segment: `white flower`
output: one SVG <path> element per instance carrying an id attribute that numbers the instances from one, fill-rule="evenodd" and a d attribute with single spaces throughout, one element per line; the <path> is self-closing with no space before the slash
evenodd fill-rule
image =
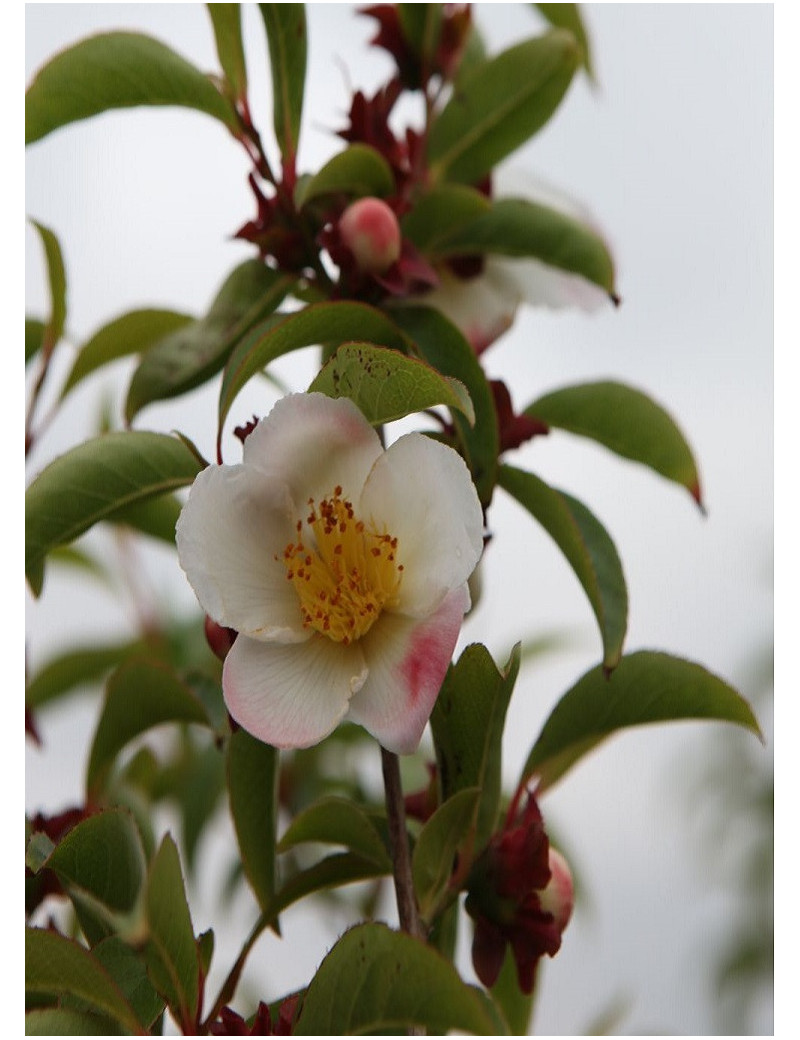
<path id="1" fill-rule="evenodd" d="M 375 431 L 351 401 L 317 394 L 294 394 L 281 399 L 245 440 L 242 464 L 207 467 L 196 479 L 176 527 L 179 560 L 204 610 L 215 622 L 239 632 L 223 666 L 223 694 L 232 717 L 255 737 L 280 748 L 306 747 L 323 740 L 345 717 L 364 726 L 387 750 L 408 754 L 416 749 L 444 678 L 469 601 L 467 582 L 482 552 L 482 511 L 467 468 L 457 452 L 421 434 L 409 433 L 384 450 Z"/>

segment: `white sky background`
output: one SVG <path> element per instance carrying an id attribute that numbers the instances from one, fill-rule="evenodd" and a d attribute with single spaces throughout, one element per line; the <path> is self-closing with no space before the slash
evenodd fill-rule
<path id="1" fill-rule="evenodd" d="M 773 411 L 772 9 L 770 5 L 586 5 L 599 89 L 578 77 L 553 121 L 506 165 L 571 193 L 590 207 L 614 246 L 623 305 L 595 316 L 528 311 L 486 357 L 490 375 L 504 377 L 519 408 L 548 389 L 611 377 L 647 390 L 675 416 L 697 452 L 708 512 L 704 520 L 681 488 L 563 433 L 537 439 L 510 460 L 582 499 L 609 528 L 625 567 L 631 602 L 627 649 L 656 648 L 698 661 L 735 685 L 743 683 L 749 658 L 772 640 Z M 590 891 L 591 911 L 578 911 L 558 957 L 544 967 L 536 1026 L 538 1033 L 580 1033 L 615 1000 L 626 1001 L 625 1032 L 709 1033 L 715 1029 L 706 955 L 723 937 L 728 904 L 689 824 L 690 775 L 711 742 L 727 737 L 722 726 L 679 723 L 616 737 L 570 774 L 542 805 Z M 68 264 L 68 330 L 75 345 L 123 311 L 150 304 L 202 313 L 226 275 L 251 249 L 229 237 L 253 212 L 245 155 L 217 122 L 195 113 L 163 109 L 114 113 L 58 132 L 27 150 L 26 212 L 57 231 Z M 575 635 L 575 647 L 524 670 L 512 701 L 504 755 L 510 787 L 543 721 L 562 692 L 599 659 L 600 640 L 584 595 L 553 543 L 499 491 L 490 519 L 496 536 L 486 559 L 484 601 L 465 627 L 464 641 L 483 640 L 499 659 L 517 639 L 564 628 Z M 344 125 L 349 83 L 371 90 L 390 73 L 389 56 L 363 48 L 375 24 L 344 5 L 311 5 L 309 70 L 300 169 L 314 169 L 341 145 L 329 131 Z M 26 7 L 26 80 L 55 50 L 101 29 L 132 28 L 157 36 L 206 70 L 218 68 L 209 19 L 202 4 L 68 5 Z M 41 718 L 47 753 L 27 751 L 26 806 L 55 811 L 80 798 L 86 743 L 94 722 L 95 700 L 79 698 Z M 119 632 L 126 619 L 116 602 L 51 572 L 41 602 L 28 605 L 28 652 L 33 668 L 72 640 Z M 269 998 L 306 981 L 334 937 L 315 933 L 313 920 L 289 913 L 283 942 L 264 940 L 251 958 Z M 31 473 L 94 430 L 102 394 L 111 394 L 118 411 L 130 364 L 124 361 L 76 391 L 31 461 Z M 212 456 L 217 384 L 146 412 L 137 419 L 137 428 L 180 429 Z M 542 27 L 529 5 L 477 5 L 476 16 L 493 52 Z M 252 107 L 263 137 L 269 138 L 268 74 L 260 19 L 251 9 L 246 20 Z M 189 612 L 194 600 L 172 555 L 154 552 L 148 580 L 168 605 Z M 38 240 L 26 237 L 27 312 L 42 315 L 48 303 Z M 229 426 L 270 408 L 270 391 L 255 383 L 238 400 Z M 309 352 L 278 367 L 298 390 L 310 381 L 315 357 Z M 226 457 L 234 460 L 237 442 L 227 436 Z M 771 1033 L 771 1009 L 766 1007 L 761 1025 Z M 199 917 L 197 930 L 218 923 Z"/>

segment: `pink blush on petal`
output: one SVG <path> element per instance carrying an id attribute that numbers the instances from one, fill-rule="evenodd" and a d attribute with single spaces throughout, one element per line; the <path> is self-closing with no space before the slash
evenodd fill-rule
<path id="1" fill-rule="evenodd" d="M 409 695 L 410 704 L 415 705 L 422 692 L 438 685 L 443 677 L 442 662 L 443 656 L 441 652 L 442 640 L 440 631 L 421 628 L 412 636 L 409 652 L 398 667 Z M 445 670 L 449 661 L 445 660 Z"/>

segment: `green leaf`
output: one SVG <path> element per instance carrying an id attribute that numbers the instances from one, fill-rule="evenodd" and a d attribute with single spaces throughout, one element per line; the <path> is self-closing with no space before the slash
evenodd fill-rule
<path id="1" fill-rule="evenodd" d="M 177 850 L 171 837 L 166 835 L 151 865 L 146 892 L 146 912 L 148 928 L 147 961 L 151 980 L 168 1005 L 175 1019 L 184 1032 L 195 1032 L 194 1026 L 199 1010 L 199 958 Z"/>
<path id="2" fill-rule="evenodd" d="M 452 180 L 474 184 L 499 162 L 534 135 L 549 119 L 559 105 L 581 60 L 581 51 L 573 36 L 565 31 L 555 30 L 547 34 L 522 42 L 479 66 L 463 82 L 431 127 L 428 152 L 433 180 Z"/>
<path id="3" fill-rule="evenodd" d="M 378 347 L 368 343 L 349 343 L 341 346 L 314 379 L 308 392 L 320 392 L 334 398 L 345 397 L 352 399 L 371 424 L 382 424 L 437 405 L 444 405 L 465 415 L 471 424 L 476 420 L 467 389 L 458 380 L 442 375 L 426 363 L 409 357 L 393 349 Z"/>
<path id="4" fill-rule="evenodd" d="M 253 329 L 241 341 L 231 356 L 224 374 L 220 394 L 218 423 L 220 432 L 234 400 L 249 379 L 277 358 L 297 349 L 315 345 L 319 346 L 338 345 L 347 341 L 366 341 L 402 350 L 407 349 L 408 341 L 394 323 L 377 309 L 360 303 L 342 301 L 312 304 L 277 320 L 268 320 Z"/>
<path id="5" fill-rule="evenodd" d="M 603 526 L 583 504 L 566 493 L 552 488 L 533 474 L 508 466 L 501 466 L 497 483 L 514 498 L 539 522 L 560 548 L 586 593 L 599 626 L 603 644 L 603 665 L 608 671 L 616 666 L 620 658 L 627 626 L 628 597 L 621 561 L 613 542 Z"/>
<path id="6" fill-rule="evenodd" d="M 322 798 L 297 815 L 286 830 L 278 846 L 278 851 L 282 853 L 304 842 L 316 842 L 343 846 L 391 871 L 391 863 L 385 846 L 378 831 L 366 813 L 356 803 L 344 798 L 332 796 Z"/>
<path id="7" fill-rule="evenodd" d="M 444 256 L 452 256 L 490 253 L 513 257 L 535 258 L 546 264 L 583 277 L 602 288 L 616 301 L 613 259 L 602 237 L 575 218 L 543 205 L 523 199 L 503 198 L 494 202 L 471 220 L 441 233 L 428 253 Z"/>
<path id="8" fill-rule="evenodd" d="M 590 670 L 560 700 L 547 720 L 529 756 L 522 773 L 523 783 L 535 775 L 539 777 L 538 793 L 548 789 L 581 758 L 614 732 L 627 727 L 677 720 L 705 719 L 731 722 L 749 729 L 761 738 L 761 731 L 750 706 L 734 689 L 700 665 L 659 652 L 640 651 L 624 656 L 609 678 L 600 667 Z"/>
<path id="9" fill-rule="evenodd" d="M 274 925 L 282 912 L 293 904 L 311 894 L 391 874 L 391 866 L 352 852 L 345 852 L 331 855 L 298 872 L 287 879 L 265 907 L 260 920 L 260 928 Z"/>
<path id="10" fill-rule="evenodd" d="M 45 325 L 41 320 L 32 318 L 26 316 L 25 323 L 25 361 L 26 365 L 41 350 L 44 341 Z"/>
<path id="11" fill-rule="evenodd" d="M 275 853 L 277 818 L 277 795 L 279 754 L 277 749 L 258 740 L 241 728 L 231 734 L 227 751 L 227 780 L 231 812 L 245 873 L 262 910 L 268 906 L 275 893 Z"/>
<path id="12" fill-rule="evenodd" d="M 541 419 L 549 425 L 594 440 L 621 456 L 643 464 L 669 479 L 686 487 L 697 503 L 702 504 L 699 475 L 691 449 L 677 425 L 664 409 L 641 391 L 617 382 L 602 381 L 563 388 L 540 397 L 525 409 L 525 414 Z"/>
<path id="13" fill-rule="evenodd" d="M 404 236 L 409 238 L 416 247 L 427 256 L 443 255 L 442 244 L 462 227 L 468 226 L 490 209 L 491 204 L 484 194 L 466 185 L 442 183 L 435 186 L 415 202 L 413 208 L 403 217 L 401 225 Z"/>
<path id="14" fill-rule="evenodd" d="M 312 177 L 298 185 L 295 202 L 301 208 L 320 196 L 340 193 L 357 197 L 370 196 L 388 197 L 395 189 L 395 180 L 389 164 L 377 150 L 365 144 L 355 143 L 335 155 Z"/>
<path id="15" fill-rule="evenodd" d="M 100 1036 L 111 1035 L 125 1035 L 125 1030 L 113 1020 L 87 1012 L 80 1012 L 63 1008 L 54 1007 L 29 1011 L 25 1016 L 25 1035 L 96 1035 Z"/>
<path id="16" fill-rule="evenodd" d="M 241 4 L 217 3 L 207 3 L 206 7 L 212 22 L 218 56 L 227 81 L 231 88 L 235 100 L 241 101 L 246 99 L 247 91 L 247 77 L 241 27 Z"/>
<path id="17" fill-rule="evenodd" d="M 476 24 L 474 17 L 470 22 L 462 54 L 455 77 L 454 86 L 460 90 L 461 86 L 476 69 L 487 61 L 488 53 L 484 38 Z"/>
<path id="18" fill-rule="evenodd" d="M 94 956 L 108 971 L 132 1006 L 144 1028 L 149 1030 L 164 1010 L 164 1002 L 157 994 L 148 977 L 145 964 L 140 955 L 126 943 L 116 936 L 112 936 L 95 946 L 93 950 Z"/>
<path id="19" fill-rule="evenodd" d="M 479 1035 L 497 1035 L 497 1024 L 480 992 L 462 981 L 452 964 L 435 951 L 418 940 L 376 922 L 353 927 L 334 945 L 309 985 L 294 1031 L 300 1035 L 359 1035 L 409 1026 L 425 1027 L 432 1035 L 444 1035 L 452 1030 Z"/>
<path id="20" fill-rule="evenodd" d="M 66 318 L 66 276 L 62 251 L 58 239 L 51 229 L 35 221 L 31 221 L 32 226 L 38 231 L 44 249 L 51 300 L 51 312 L 43 332 L 42 350 L 47 357 L 63 335 Z"/>
<path id="21" fill-rule="evenodd" d="M 412 877 L 422 919 L 430 922 L 440 900 L 446 891 L 453 873 L 456 854 L 474 833 L 477 811 L 482 792 L 476 788 L 468 788 L 459 791 L 441 805 L 424 825 L 415 844 L 412 860 Z"/>
<path id="22" fill-rule="evenodd" d="M 121 666 L 108 681 L 106 698 L 91 747 L 87 771 L 87 798 L 96 798 L 106 784 L 117 755 L 131 740 L 155 726 L 168 722 L 184 722 L 209 726 L 209 720 L 204 708 L 190 689 L 165 665 L 143 660 L 135 660 Z"/>
<path id="23" fill-rule="evenodd" d="M 47 993 L 80 998 L 121 1025 L 127 1033 L 141 1033 L 141 1026 L 134 1010 L 108 972 L 89 951 L 75 942 L 55 932 L 36 928 L 25 928 L 25 993 Z"/>
<path id="24" fill-rule="evenodd" d="M 264 3 L 259 6 L 267 33 L 272 77 L 273 99 L 273 114 L 275 133 L 284 159 L 293 163 L 296 156 L 302 113 L 307 53 L 307 30 L 304 4 L 282 3 Z"/>
<path id="25" fill-rule="evenodd" d="M 202 973 L 205 978 L 208 975 L 212 961 L 215 942 L 214 932 L 210 928 L 197 937 L 198 952 L 200 959 Z"/>
<path id="26" fill-rule="evenodd" d="M 595 80 L 591 57 L 591 52 L 588 35 L 580 11 L 580 5 L 567 3 L 545 4 L 532 4 L 553 27 L 565 29 L 572 33 L 581 48 L 582 54 L 582 63 L 591 80 Z"/>
<path id="27" fill-rule="evenodd" d="M 173 495 L 164 495 L 131 505 L 115 512 L 107 519 L 112 523 L 126 526 L 170 545 L 174 545 L 176 524 L 182 508 L 181 502 Z"/>
<path id="28" fill-rule="evenodd" d="M 485 646 L 474 643 L 465 649 L 458 662 L 450 667 L 431 716 L 443 801 L 448 801 L 456 792 L 479 787 L 482 792 L 478 810 L 474 853 L 480 852 L 494 830 L 500 806 L 502 771 L 501 762 L 502 738 L 506 713 L 519 667 L 519 647 L 515 648 L 504 670 L 499 672 Z"/>
<path id="29" fill-rule="evenodd" d="M 40 864 L 38 869 L 47 868 L 54 871 L 73 899 L 79 903 L 83 895 L 87 895 L 111 914 L 126 915 L 134 910 L 143 882 L 145 870 L 144 852 L 136 825 L 128 812 L 120 809 L 111 809 L 88 817 L 71 829 Z M 93 943 L 103 936 L 87 936 Z"/>
<path id="30" fill-rule="evenodd" d="M 110 32 L 88 38 L 57 54 L 37 73 L 26 94 L 26 144 L 32 143 L 65 125 L 94 116 L 109 110 L 140 106 L 180 106 L 198 110 L 219 120 L 235 133 L 237 129 L 236 112 L 207 76 L 160 41 L 140 34 L 124 32 Z"/>
<path id="31" fill-rule="evenodd" d="M 443 8 L 441 3 L 398 3 L 397 10 L 402 33 L 417 58 L 424 73 L 431 74 L 432 64 L 438 46 L 441 33 Z"/>
<path id="32" fill-rule="evenodd" d="M 30 680 L 26 689 L 26 707 L 38 708 L 78 688 L 97 683 L 112 669 L 126 659 L 144 653 L 148 645 L 143 640 L 128 640 L 104 646 L 87 645 L 57 655 L 49 660 Z"/>
<path id="33" fill-rule="evenodd" d="M 61 392 L 62 399 L 86 377 L 104 365 L 129 355 L 148 351 L 159 340 L 192 322 L 192 318 L 188 315 L 169 310 L 149 309 L 140 309 L 122 315 L 101 328 L 81 347 Z"/>
<path id="34" fill-rule="evenodd" d="M 466 387 L 474 408 L 475 420 L 472 426 L 463 415 L 454 412 L 453 421 L 482 504 L 486 507 L 491 500 L 496 479 L 497 459 L 499 451 L 498 422 L 493 395 L 484 371 L 473 349 L 463 335 L 449 319 L 433 308 L 413 306 L 393 309 L 392 316 L 402 330 L 410 336 L 424 359 L 443 375 L 457 379 Z"/>
<path id="35" fill-rule="evenodd" d="M 108 433 L 81 444 L 56 459 L 43 470 L 26 492 L 26 574 L 36 595 L 41 591 L 44 560 L 51 549 L 72 541 L 99 521 L 107 519 L 116 511 L 146 499 L 191 484 L 201 468 L 196 457 L 182 441 L 172 436 L 147 432 Z"/>
<path id="36" fill-rule="evenodd" d="M 491 990 L 491 996 L 495 1003 L 501 1010 L 510 1027 L 512 1035 L 528 1036 L 533 1006 L 535 991 L 527 994 L 520 990 L 515 963 L 511 947 L 507 945 L 503 964 L 498 978 Z"/>
<path id="37" fill-rule="evenodd" d="M 198 752 L 190 764 L 186 785 L 179 792 L 179 803 L 182 814 L 182 835 L 187 867 L 190 871 L 197 872 L 200 840 L 211 820 L 225 790 L 225 777 L 224 762 L 219 748 L 212 742 Z"/>
<path id="38" fill-rule="evenodd" d="M 126 418 L 129 423 L 145 405 L 180 395 L 202 384 L 222 369 L 239 340 L 258 322 L 274 311 L 284 298 L 295 281 L 292 277 L 273 270 L 257 259 L 251 259 L 238 266 L 228 277 L 212 303 L 207 315 L 164 338 L 145 354 L 131 381 L 125 407 Z"/>

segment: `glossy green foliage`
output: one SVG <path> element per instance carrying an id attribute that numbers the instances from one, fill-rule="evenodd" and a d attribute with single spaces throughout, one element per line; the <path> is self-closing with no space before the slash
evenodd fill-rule
<path id="1" fill-rule="evenodd" d="M 262 909 L 267 909 L 274 895 L 276 878 L 275 853 L 277 818 L 277 794 L 279 754 L 276 749 L 257 740 L 241 728 L 232 733 L 228 742 L 226 758 L 226 776 L 231 814 L 238 842 L 244 872 Z"/>
<path id="2" fill-rule="evenodd" d="M 208 3 L 206 7 L 212 23 L 217 51 L 224 74 L 234 100 L 239 101 L 247 97 L 247 75 L 241 24 L 241 4 Z"/>
<path id="3" fill-rule="evenodd" d="M 294 817 L 281 839 L 279 846 L 279 852 L 285 852 L 301 844 L 310 842 L 343 846 L 353 852 L 370 860 L 390 871 L 391 865 L 386 846 L 378 829 L 366 811 L 349 799 L 331 796 L 319 800 Z"/>
<path id="4" fill-rule="evenodd" d="M 109 433 L 83 443 L 57 458 L 43 470 L 26 492 L 26 575 L 35 593 L 41 591 L 45 558 L 51 549 L 69 543 L 100 521 L 110 518 L 116 511 L 147 499 L 191 484 L 202 467 L 193 453 L 177 438 L 162 434 L 145 432 Z"/>
<path id="5" fill-rule="evenodd" d="M 298 1035 L 342 1035 L 381 1032 L 413 1026 L 426 1028 L 432 1035 L 443 1035 L 452 1029 L 477 1035 L 495 1035 L 506 1032 L 480 991 L 465 984 L 451 964 L 434 950 L 407 935 L 395 932 L 380 924 L 364 924 L 347 931 L 326 957 L 308 988 L 295 1029 Z"/>
<path id="6" fill-rule="evenodd" d="M 109 973 L 133 1008 L 144 1028 L 153 1031 L 164 1010 L 164 1001 L 159 996 L 149 979 L 145 962 L 140 952 L 116 936 L 112 936 L 102 941 L 93 948 L 93 954 Z"/>
<path id="7" fill-rule="evenodd" d="M 420 66 L 421 79 L 424 81 L 431 72 L 434 58 L 441 35 L 443 9 L 441 3 L 398 3 L 397 8 L 399 23 L 403 36 L 409 45 Z"/>
<path id="8" fill-rule="evenodd" d="M 515 648 L 505 668 L 499 671 L 486 648 L 479 643 L 466 648 L 456 664 L 450 667 L 432 714 L 431 719 L 443 800 L 447 800 L 461 790 L 479 788 L 481 792 L 476 821 L 474 850 L 477 855 L 488 840 L 495 826 L 499 812 L 502 774 L 502 740 L 506 713 L 519 667 L 519 649 Z"/>
<path id="9" fill-rule="evenodd" d="M 182 682 L 168 666 L 141 659 L 122 665 L 109 679 L 106 698 L 91 747 L 87 772 L 87 795 L 96 797 L 103 789 L 118 754 L 133 738 L 158 725 L 168 722 L 181 722 L 209 726 L 209 719 L 203 706 L 188 686 Z"/>
<path id="10" fill-rule="evenodd" d="M 42 347 L 44 341 L 45 327 L 44 322 L 38 319 L 26 317 L 25 324 L 25 363 L 26 365 L 38 354 Z"/>
<path id="11" fill-rule="evenodd" d="M 180 395 L 204 383 L 222 369 L 235 347 L 252 327 L 271 313 L 279 306 L 294 282 L 292 277 L 278 273 L 254 258 L 238 266 L 228 277 L 212 303 L 206 316 L 183 327 L 166 337 L 146 353 L 131 380 L 125 407 L 126 418 L 129 423 L 145 405 Z"/>
<path id="12" fill-rule="evenodd" d="M 235 398 L 246 383 L 273 360 L 295 350 L 310 346 L 337 346 L 343 342 L 364 341 L 403 350 L 407 348 L 407 340 L 393 322 L 378 310 L 361 303 L 341 302 L 326 302 L 311 305 L 290 315 L 282 315 L 257 326 L 244 338 L 233 353 L 224 373 L 219 402 L 219 429 L 221 430 Z"/>
<path id="13" fill-rule="evenodd" d="M 458 90 L 432 125 L 428 143 L 428 154 L 434 180 L 451 180 L 469 184 L 476 182 L 538 131 L 551 117 L 560 103 L 581 60 L 581 51 L 570 32 L 555 30 L 545 35 L 527 40 L 478 65 L 470 75 L 464 77 Z"/>
<path id="14" fill-rule="evenodd" d="M 612 298 L 616 299 L 614 265 L 608 246 L 598 233 L 575 218 L 539 203 L 517 198 L 501 198 L 467 221 L 439 234 L 435 244 L 437 255 L 445 256 L 494 254 L 512 257 L 536 259 L 548 265 L 583 277 L 606 291 Z"/>
<path id="15" fill-rule="evenodd" d="M 166 835 L 151 865 L 145 893 L 145 911 L 147 927 L 147 940 L 146 953 L 150 978 L 184 1032 L 194 1035 L 197 1031 L 194 1025 L 199 1017 L 199 990 L 200 972 L 199 955 L 186 896 L 177 848 L 170 837 Z"/>
<path id="16" fill-rule="evenodd" d="M 42 330 L 42 347 L 47 355 L 63 336 L 67 312 L 66 295 L 66 276 L 63 255 L 59 241 L 51 229 L 33 220 L 31 225 L 37 230 L 44 249 L 51 303 L 51 313 Z M 26 335 L 26 358 L 28 356 Z"/>
<path id="17" fill-rule="evenodd" d="M 461 412 L 473 424 L 475 416 L 471 401 L 464 385 L 451 377 L 441 375 L 435 368 L 394 350 L 378 347 L 368 343 L 343 344 L 315 378 L 309 388 L 309 392 L 320 392 L 334 398 L 349 397 L 372 424 L 379 425 L 439 405 Z"/>
<path id="18" fill-rule="evenodd" d="M 87 935 L 92 945 L 110 933 L 114 918 L 132 914 L 137 904 L 145 872 L 144 854 L 138 831 L 132 817 L 124 810 L 112 809 L 86 818 L 73 827 L 58 844 L 47 849 L 47 842 L 31 840 L 26 864 L 36 872 L 44 869 L 53 870 L 79 910 L 85 906 L 89 920 Z"/>
<path id="19" fill-rule="evenodd" d="M 115 1035 L 125 1035 L 125 1031 L 119 1023 L 107 1017 L 89 1012 L 80 1012 L 58 1007 L 49 1007 L 28 1011 L 25 1016 L 25 1035 L 96 1035 L 100 1036 Z"/>
<path id="20" fill-rule="evenodd" d="M 393 318 L 404 332 L 412 339 L 423 358 L 442 374 L 458 380 L 467 390 L 474 412 L 474 422 L 470 422 L 467 416 L 456 412 L 452 413 L 452 422 L 458 434 L 458 445 L 469 467 L 482 504 L 488 507 L 495 484 L 499 444 L 497 416 L 492 392 L 485 373 L 474 351 L 461 332 L 443 315 L 433 308 L 420 306 L 414 307 L 406 306 L 392 309 Z"/>
<path id="21" fill-rule="evenodd" d="M 62 399 L 88 376 L 103 366 L 114 361 L 132 354 L 143 354 L 162 339 L 189 324 L 193 319 L 188 315 L 169 310 L 147 308 L 132 311 L 117 318 L 95 332 L 80 349 L 61 391 Z"/>
<path id="22" fill-rule="evenodd" d="M 31 677 L 26 689 L 26 707 L 38 708 L 76 690 L 95 684 L 125 659 L 146 653 L 147 645 L 144 640 L 125 640 L 103 646 L 93 644 L 75 648 L 51 658 Z"/>
<path id="23" fill-rule="evenodd" d="M 517 977 L 516 967 L 511 949 L 508 946 L 498 979 L 491 989 L 491 996 L 496 1005 L 501 1011 L 510 1028 L 509 1032 L 513 1035 L 526 1036 L 530 1034 L 531 1017 L 535 999 L 535 991 L 529 994 L 523 993 L 520 989 Z"/>
<path id="24" fill-rule="evenodd" d="M 371 196 L 389 196 L 395 188 L 394 176 L 388 163 L 377 150 L 365 144 L 356 143 L 335 154 L 317 173 L 298 183 L 295 200 L 298 207 L 305 207 L 314 200 L 326 196 L 339 194 L 356 197 Z"/>
<path id="25" fill-rule="evenodd" d="M 424 825 L 415 844 L 412 862 L 412 878 L 422 920 L 431 921 L 440 907 L 440 902 L 445 895 L 457 864 L 462 868 L 469 859 L 474 841 L 477 814 L 482 794 L 479 788 L 466 788 L 459 791 L 441 805 Z"/>
<path id="26" fill-rule="evenodd" d="M 108 518 L 108 523 L 127 528 L 173 546 L 175 538 L 175 528 L 182 506 L 177 497 L 172 495 L 161 495 L 156 498 L 147 499 L 114 511 Z"/>
<path id="27" fill-rule="evenodd" d="M 482 192 L 462 184 L 440 183 L 423 193 L 409 212 L 402 217 L 402 232 L 421 250 L 429 257 L 446 256 L 445 243 L 463 227 L 468 226 L 490 210 L 491 203 Z"/>
<path id="28" fill-rule="evenodd" d="M 547 720 L 523 768 L 522 780 L 537 776 L 539 792 L 549 788 L 585 755 L 613 733 L 625 728 L 659 722 L 708 719 L 734 723 L 761 735 L 758 723 L 749 705 L 730 685 L 697 664 L 659 652 L 639 651 L 624 657 L 609 678 L 601 667 L 590 670 L 560 700 Z"/>
<path id="29" fill-rule="evenodd" d="M 232 107 L 203 73 L 158 40 L 136 33 L 110 32 L 85 39 L 55 56 L 37 74 L 26 93 L 26 145 L 35 142 L 63 126 L 110 110 L 141 106 L 179 106 L 191 108 L 216 118 L 232 131 L 236 130 L 236 117 Z"/>
<path id="30" fill-rule="evenodd" d="M 644 464 L 665 477 L 684 486 L 700 505 L 701 499 L 699 475 L 692 451 L 680 429 L 664 408 L 641 391 L 615 381 L 603 381 L 564 388 L 541 396 L 524 410 L 526 414 L 545 421 L 548 425 L 594 440 L 622 457 Z"/>
<path id="31" fill-rule="evenodd" d="M 594 80 L 590 41 L 581 12 L 581 5 L 568 3 L 556 3 L 552 4 L 532 4 L 552 26 L 568 30 L 574 37 L 581 48 L 582 56 L 582 65 L 590 78 Z"/>
<path id="32" fill-rule="evenodd" d="M 76 942 L 53 931 L 35 928 L 25 928 L 25 982 L 26 994 L 51 994 L 55 997 L 77 997 L 87 1004 L 91 1011 L 112 1019 L 124 1032 L 139 1034 L 144 1030 L 133 1007 L 111 975 L 96 956 Z"/>
<path id="33" fill-rule="evenodd" d="M 550 535 L 564 555 L 586 593 L 599 626 L 603 643 L 603 663 L 606 670 L 615 667 L 620 658 L 627 626 L 628 596 L 621 562 L 614 543 L 602 525 L 584 505 L 568 494 L 550 487 L 533 474 L 508 466 L 502 466 L 499 472 L 499 485 L 525 507 Z"/>
<path id="34" fill-rule="evenodd" d="M 297 150 L 303 106 L 308 40 L 304 5 L 289 3 L 265 3 L 259 5 L 267 33 L 273 94 L 273 116 L 275 133 L 285 161 L 294 162 Z"/>

